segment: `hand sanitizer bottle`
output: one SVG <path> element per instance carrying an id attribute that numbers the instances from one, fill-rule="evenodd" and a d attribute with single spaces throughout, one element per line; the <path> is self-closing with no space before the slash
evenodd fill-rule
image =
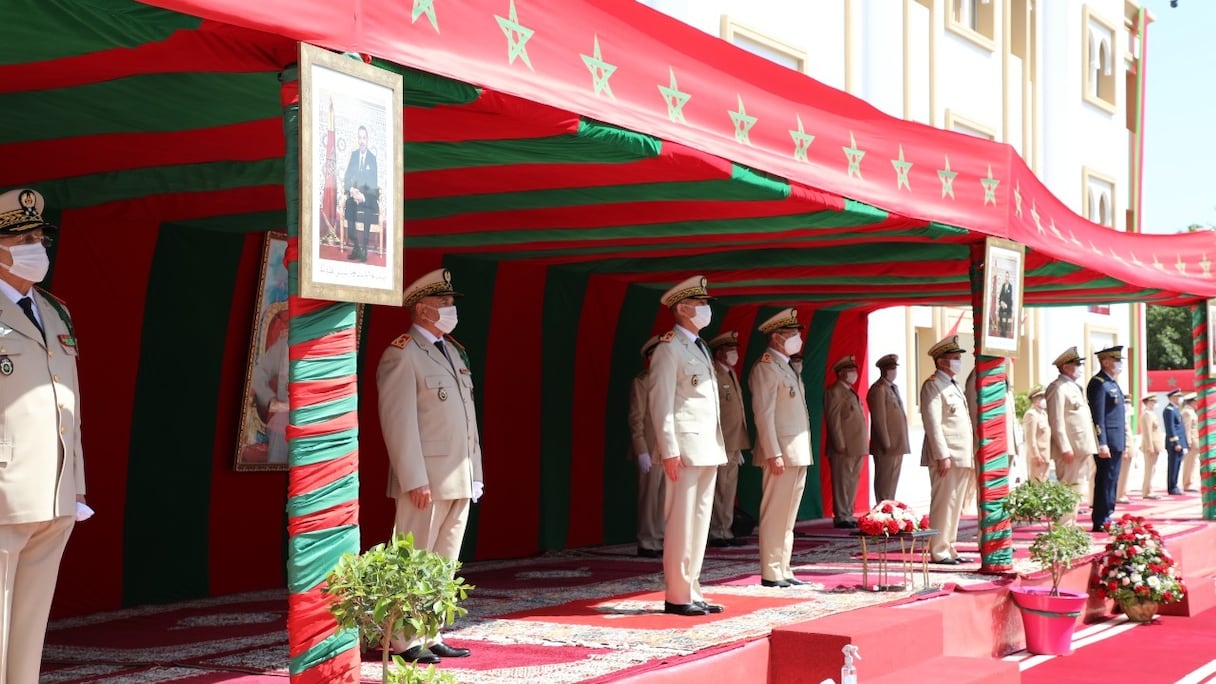
<path id="1" fill-rule="evenodd" d="M 861 660 L 858 647 L 852 644 L 848 644 L 842 650 L 845 659 L 841 672 L 841 684 L 858 684 L 857 670 L 854 664 L 854 659 Z"/>

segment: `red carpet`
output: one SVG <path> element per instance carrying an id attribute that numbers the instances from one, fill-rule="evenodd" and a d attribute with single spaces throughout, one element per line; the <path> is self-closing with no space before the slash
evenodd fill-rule
<path id="1" fill-rule="evenodd" d="M 775 608 L 810 602 L 815 599 L 806 596 L 792 597 L 715 594 L 706 598 L 724 607 L 724 612 L 693 618 L 663 613 L 664 597 L 663 592 L 648 592 L 601 599 L 582 600 L 500 616 L 504 619 L 551 623 L 603 626 L 626 629 L 647 630 L 677 629 L 690 626 L 694 620 L 699 625 L 728 619 L 770 608 Z"/>

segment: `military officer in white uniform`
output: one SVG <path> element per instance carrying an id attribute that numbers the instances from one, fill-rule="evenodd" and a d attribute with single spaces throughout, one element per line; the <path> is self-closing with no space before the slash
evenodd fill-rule
<path id="1" fill-rule="evenodd" d="M 1141 398 L 1142 411 L 1140 415 L 1139 432 L 1141 439 L 1144 472 L 1142 482 L 1141 494 L 1143 499 L 1160 499 L 1160 496 L 1152 493 L 1152 481 L 1155 467 L 1161 454 L 1164 450 L 1164 433 L 1161 423 L 1156 414 L 1157 394 L 1148 394 Z"/>
<path id="2" fill-rule="evenodd" d="M 956 378 L 962 367 L 961 355 L 965 351 L 959 346 L 956 334 L 939 341 L 927 353 L 934 360 L 936 371 L 921 386 L 919 398 L 921 416 L 925 432 L 920 465 L 929 467 L 931 488 L 930 525 L 939 532 L 930 539 L 930 553 L 934 563 L 952 565 L 969 560 L 959 555 L 956 548 L 959 521 L 967 494 L 969 481 L 974 478 L 973 431 L 964 390 L 958 385 Z"/>
<path id="3" fill-rule="evenodd" d="M 706 278 L 697 275 L 677 284 L 662 295 L 660 302 L 670 310 L 676 321 L 675 328 L 663 335 L 651 359 L 648 407 L 656 438 L 656 451 L 666 473 L 665 524 L 663 555 L 665 594 L 664 612 L 684 616 L 699 616 L 724 611 L 722 606 L 705 602 L 699 580 L 710 524 L 717 471 L 727 460 L 720 420 L 719 387 L 710 351 L 698 334 L 710 321 L 712 316 Z"/>
<path id="4" fill-rule="evenodd" d="M 1044 387 L 1037 385 L 1030 390 L 1029 397 L 1030 404 L 1023 417 L 1023 436 L 1026 447 L 1028 475 L 1028 481 L 1046 481 L 1050 467 L 1050 429 L 1045 408 L 1046 404 Z"/>
<path id="5" fill-rule="evenodd" d="M 768 348 L 751 368 L 748 379 L 756 431 L 756 442 L 752 462 L 763 469 L 762 492 L 759 527 L 759 544 L 762 585 L 770 588 L 804 584 L 791 570 L 793 529 L 805 486 L 807 469 L 813 462 L 809 414 L 802 377 L 790 366 L 790 357 L 802 349 L 801 327 L 794 308 L 786 308 L 759 325 L 759 331 L 767 336 Z"/>
<path id="6" fill-rule="evenodd" d="M 735 538 L 731 529 L 734 517 L 734 508 L 740 467 L 744 462 L 743 451 L 751 448 L 740 384 L 734 370 L 738 363 L 738 331 L 726 331 L 711 339 L 708 345 L 714 357 L 719 386 L 721 422 L 728 462 L 719 468 L 716 481 L 713 512 L 709 536 L 709 545 L 716 547 L 741 546 L 746 542 Z"/>
<path id="7" fill-rule="evenodd" d="M 12 684 L 33 684 L 38 681 L 46 627 L 62 555 L 77 518 L 85 518 L 85 482 L 81 439 L 76 336 L 65 305 L 33 284 L 44 280 L 50 265 L 45 247 L 57 229 L 42 220 L 43 197 L 33 189 L 19 189 L 0 194 L 0 433 L 0 565 L 3 569 L 3 603 L 0 627 L 0 680 Z"/>
<path id="8" fill-rule="evenodd" d="M 876 361 L 880 376 L 867 391 L 867 402 L 870 414 L 870 453 L 873 457 L 874 465 L 873 487 L 876 501 L 894 500 L 905 454 L 910 453 L 906 410 L 896 382 L 898 375 L 898 355 L 886 354 Z"/>
<path id="9" fill-rule="evenodd" d="M 409 332 L 396 338 L 382 355 L 377 372 L 380 420 L 389 459 L 388 496 L 396 502 L 395 531 L 399 534 L 413 533 L 416 548 L 426 549 L 448 558 L 458 559 L 471 502 L 477 502 L 483 491 L 482 457 L 473 398 L 474 385 L 463 349 L 450 335 L 458 321 L 450 272 L 441 268 L 418 279 L 405 290 L 404 304 L 414 319 Z M 393 639 L 394 651 L 404 651 L 405 660 L 431 664 L 443 657 L 465 657 L 469 649 L 449 647 L 440 638 L 428 645 L 419 640 Z"/>
<path id="10" fill-rule="evenodd" d="M 838 528 L 857 528 L 857 522 L 853 512 L 862 465 L 869 447 L 869 436 L 866 418 L 856 387 L 858 379 L 858 369 L 854 355 L 847 355 L 832 365 L 838 380 L 825 390 L 823 401 L 827 434 L 826 447 L 831 473 L 834 526 Z"/>
<path id="11" fill-rule="evenodd" d="M 1055 466 L 1057 480 L 1076 488 L 1081 487 L 1082 466 L 1090 461 L 1098 451 L 1094 423 L 1085 392 L 1077 382 L 1081 377 L 1081 367 L 1083 361 L 1074 345 L 1062 353 L 1053 362 L 1059 371 L 1059 376 L 1049 384 L 1046 393 L 1048 421 L 1051 432 L 1051 453 Z M 1061 522 L 1074 524 L 1076 516 L 1076 511 L 1062 518 Z"/>
<path id="12" fill-rule="evenodd" d="M 638 469 L 637 530 L 637 556 L 649 558 L 659 558 L 662 553 L 664 518 L 665 476 L 662 467 L 655 467 L 651 454 L 654 448 L 655 438 L 652 423 L 648 418 L 647 403 L 649 369 L 645 368 L 636 375 L 631 384 L 630 402 L 627 415 L 631 438 L 629 454 Z M 653 336 L 641 347 L 641 355 L 647 368 L 654 350 L 659 343 L 659 336 Z"/>

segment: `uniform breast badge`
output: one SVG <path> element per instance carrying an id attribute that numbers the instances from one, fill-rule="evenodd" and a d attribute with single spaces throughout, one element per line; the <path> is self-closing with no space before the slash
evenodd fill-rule
<path id="1" fill-rule="evenodd" d="M 796 397 L 796 392 L 794 388 L 790 386 L 789 391 L 789 395 L 792 399 Z"/>
<path id="2" fill-rule="evenodd" d="M 699 376 L 693 375 L 695 376 L 692 376 L 690 381 L 692 386 L 696 387 L 699 383 Z"/>
<path id="3" fill-rule="evenodd" d="M 11 375 L 14 370 L 14 365 L 9 356 L 4 356 L 0 358 L 0 375 L 7 376 Z"/>
<path id="4" fill-rule="evenodd" d="M 446 401 L 448 398 L 448 394 L 444 388 L 439 388 L 437 393 L 439 401 Z"/>

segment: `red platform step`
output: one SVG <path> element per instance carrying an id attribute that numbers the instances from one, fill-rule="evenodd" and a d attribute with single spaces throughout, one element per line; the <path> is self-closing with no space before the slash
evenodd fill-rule
<path id="1" fill-rule="evenodd" d="M 928 684 L 942 682 L 953 684 L 1021 684 L 1021 675 L 1017 664 L 998 660 L 947 656 L 941 656 L 921 661 L 911 666 L 884 676 L 871 677 L 863 674 L 859 665 L 859 680 L 871 684 Z"/>

